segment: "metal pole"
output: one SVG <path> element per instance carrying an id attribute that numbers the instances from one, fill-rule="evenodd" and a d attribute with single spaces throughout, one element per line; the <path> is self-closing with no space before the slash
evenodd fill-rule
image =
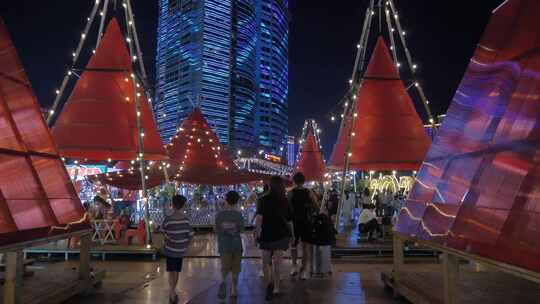
<path id="1" fill-rule="evenodd" d="M 105 0 L 103 8 L 104 9 L 100 12 L 101 18 L 98 33 L 96 45 L 95 49 L 96 48 L 97 49 L 101 40 L 103 34 L 103 30 L 105 21 L 107 14 L 109 0 Z"/>
<path id="2" fill-rule="evenodd" d="M 347 181 L 347 174 L 350 168 L 350 157 L 354 125 L 355 119 L 357 114 L 356 111 L 357 98 L 354 94 L 350 103 L 350 108 L 346 108 L 342 122 L 342 127 L 344 126 L 344 122 L 349 115 L 351 120 L 347 144 L 344 154 L 344 166 L 342 175 L 341 192 L 338 204 L 338 208 L 336 216 L 335 227 L 338 232 L 344 200 L 345 189 Z M 362 35 L 360 49 L 365 50 L 361 52 L 357 52 L 356 64 L 361 63 L 363 68 L 363 58 L 360 62 L 357 56 L 361 56 L 364 58 L 372 22 L 372 12 L 374 12 L 374 0 L 371 0 L 366 16 L 368 21 L 363 22 L 365 26 Z M 362 86 L 361 80 L 356 87 L 355 82 L 356 74 L 359 70 L 356 66 L 353 70 L 352 81 L 353 79 L 352 88 L 353 94 Z"/>
<path id="3" fill-rule="evenodd" d="M 395 21 L 399 36 L 403 46 L 409 67 L 413 75 L 417 74 L 416 73 L 416 69 L 412 60 L 412 57 L 406 43 L 405 37 L 395 6 L 393 0 L 389 0 L 387 2 L 391 9 L 392 13 L 395 17 L 394 19 Z M 427 114 L 431 125 L 434 131 L 437 131 L 436 122 L 429 106 L 429 102 L 426 97 L 422 88 L 421 85 L 415 85 L 416 88 L 419 94 Z"/>
<path id="4" fill-rule="evenodd" d="M 137 137 L 138 141 L 139 154 L 138 154 L 143 195 L 144 209 L 144 216 L 146 231 L 146 244 L 147 246 L 152 243 L 152 239 L 150 223 L 149 201 L 147 197 L 145 164 L 144 159 L 144 143 L 143 139 L 144 135 L 141 118 L 141 107 L 140 94 L 138 91 L 139 83 L 137 74 L 134 72 L 131 76 L 134 84 L 134 92 L 136 115 L 136 121 L 138 133 Z M 125 17 L 127 30 L 126 31 L 130 42 L 128 43 L 130 55 L 132 58 L 134 55 L 134 49 L 131 42 L 132 38 L 132 29 L 129 25 L 129 18 L 126 11 Z"/>
<path id="5" fill-rule="evenodd" d="M 73 68 L 78 59 L 85 40 L 92 25 L 99 6 L 100 1 L 96 0 L 90 15 L 87 19 L 87 23 L 84 30 L 75 52 L 74 53 L 71 69 Z M 50 126 L 55 113 L 58 107 L 60 101 L 66 88 L 71 73 L 69 71 L 64 77 L 64 78 L 54 100 L 52 108 L 48 114 L 46 123 Z"/>
<path id="6" fill-rule="evenodd" d="M 394 63 L 399 69 L 399 66 L 397 54 L 397 49 L 392 31 L 393 29 L 390 17 L 390 11 L 387 9 L 385 9 L 385 14 L 386 18 L 387 26 L 389 37 L 391 44 L 391 48 L 394 61 Z"/>
<path id="7" fill-rule="evenodd" d="M 137 129 L 138 153 L 139 167 L 141 179 L 141 183 L 143 196 L 142 198 L 144 206 L 144 218 L 146 230 L 146 245 L 151 244 L 152 240 L 150 225 L 149 201 L 147 197 L 146 178 L 146 171 L 144 157 L 144 145 L 143 138 L 144 136 L 141 119 L 141 109 L 140 94 L 137 89 L 139 85 L 135 74 L 131 74 L 132 79 L 133 83 L 134 93 L 136 120 Z"/>
<path id="8" fill-rule="evenodd" d="M 142 82 L 145 84 L 145 88 L 147 88 L 147 76 L 142 57 L 142 54 L 140 46 L 134 17 L 131 6 L 131 0 L 127 0 L 126 3 L 127 8 L 127 12 L 129 16 L 129 21 L 127 25 L 128 27 L 131 26 L 131 30 L 134 41 L 137 54 L 137 59 L 139 63 L 139 67 L 144 81 Z"/>

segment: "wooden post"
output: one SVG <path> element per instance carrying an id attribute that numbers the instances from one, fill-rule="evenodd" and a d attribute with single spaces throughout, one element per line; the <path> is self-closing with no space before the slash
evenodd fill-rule
<path id="1" fill-rule="evenodd" d="M 459 275 L 459 259 L 458 257 L 448 253 L 443 253 L 443 280 L 444 284 L 443 295 L 445 304 L 454 304 L 458 303 L 458 295 L 459 287 L 458 289 Z"/>
<path id="2" fill-rule="evenodd" d="M 82 236 L 81 235 L 80 254 L 79 277 L 80 280 L 89 281 L 90 279 L 90 257 L 91 239 L 90 234 L 86 234 Z"/>
<path id="3" fill-rule="evenodd" d="M 5 254 L 6 260 L 6 267 L 4 289 L 4 293 L 3 304 L 17 304 L 22 303 L 22 284 L 24 268 L 23 263 L 23 255 L 22 250 L 18 250 L 20 251 L 8 252 Z"/>
<path id="4" fill-rule="evenodd" d="M 396 233 L 394 233 L 393 236 L 393 268 L 394 276 L 396 276 L 398 272 L 402 271 L 403 270 L 404 260 L 404 251 L 403 253 L 404 246 L 404 242 L 402 238 Z"/>

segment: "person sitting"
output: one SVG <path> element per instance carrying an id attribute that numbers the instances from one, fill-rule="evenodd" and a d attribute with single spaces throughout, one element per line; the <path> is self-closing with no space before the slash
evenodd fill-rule
<path id="1" fill-rule="evenodd" d="M 359 219 L 359 233 L 368 233 L 368 240 L 372 240 L 375 238 L 373 233 L 377 233 L 382 239 L 382 230 L 380 225 L 378 221 L 374 210 L 375 206 L 371 204 L 367 205 L 364 205 L 361 213 Z"/>

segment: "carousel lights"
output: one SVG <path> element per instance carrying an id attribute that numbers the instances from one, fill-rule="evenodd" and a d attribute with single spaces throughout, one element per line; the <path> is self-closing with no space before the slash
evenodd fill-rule
<path id="1" fill-rule="evenodd" d="M 54 110 L 51 109 L 49 112 L 52 116 L 54 114 Z"/>
<path id="2" fill-rule="evenodd" d="M 111 160 L 113 159 L 109 158 L 106 160 L 110 163 L 113 161 Z"/>

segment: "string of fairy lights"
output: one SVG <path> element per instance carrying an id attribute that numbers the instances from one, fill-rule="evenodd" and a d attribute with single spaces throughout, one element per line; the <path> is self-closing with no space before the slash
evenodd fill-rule
<path id="1" fill-rule="evenodd" d="M 322 146 L 320 138 L 320 133 L 321 135 L 322 131 L 314 119 L 307 119 L 304 123 L 299 141 L 298 140 L 299 145 L 299 149 L 297 155 L 296 153 L 296 158 L 295 163 L 297 164 L 299 161 L 303 151 L 303 145 L 309 133 L 310 130 L 314 136 L 316 145 L 320 150 L 321 155 L 322 153 Z"/>
<path id="2" fill-rule="evenodd" d="M 374 16 L 377 14 L 375 4 L 375 0 L 370 0 L 370 4 L 366 11 L 361 37 L 357 46 L 357 52 L 351 78 L 348 81 L 349 89 L 345 96 L 338 105 L 343 105 L 343 111 L 340 116 L 341 120 L 340 131 L 345 127 L 348 127 L 347 142 L 343 157 L 344 157 L 344 163 L 341 181 L 341 198 L 343 200 L 346 182 L 349 176 L 350 160 L 353 155 L 351 149 L 353 137 L 357 135 L 354 132 L 354 126 L 359 113 L 356 112 L 358 100 L 356 94 L 362 86 L 365 59 Z M 398 35 L 408 66 L 413 77 L 416 77 L 418 66 L 413 60 L 405 39 L 406 32 L 402 28 L 397 9 L 392 0 L 385 0 L 383 5 L 383 0 L 378 0 L 377 8 L 379 9 L 379 30 L 382 34 L 382 11 L 384 8 L 384 15 L 391 45 L 391 49 L 394 63 L 398 71 L 403 67 L 398 58 L 398 50 L 394 35 Z M 433 130 L 436 130 L 436 122 L 431 112 L 427 98 L 419 81 L 414 79 L 412 87 L 416 88 L 428 117 L 429 122 Z M 341 214 L 342 202 L 338 203 L 338 214 Z M 331 114 L 330 120 L 335 121 L 336 119 L 335 114 Z"/>
<path id="3" fill-rule="evenodd" d="M 343 112 L 339 116 L 335 114 L 335 108 L 330 111 L 330 119 L 333 123 L 341 117 L 342 124 L 347 115 L 352 114 L 349 108 L 355 103 L 356 97 L 356 93 L 359 88 L 360 84 L 356 76 L 360 73 L 364 72 L 364 64 L 367 51 L 367 44 L 373 21 L 373 17 L 378 14 L 375 8 L 375 0 L 371 0 L 365 16 L 363 30 L 361 38 L 359 42 L 356 46 L 358 50 L 353 71 L 353 76 L 348 81 L 350 89 L 336 106 L 343 106 Z M 412 76 L 416 78 L 419 68 L 418 64 L 413 61 L 411 53 L 407 45 L 406 37 L 407 33 L 402 27 L 398 12 L 393 0 L 388 0 L 384 2 L 384 12 L 389 39 L 391 44 L 390 48 L 396 66 L 400 71 L 403 65 L 399 60 L 398 51 L 398 45 L 395 39 L 395 35 L 397 35 L 406 59 L 407 65 Z M 415 88 L 427 114 L 429 123 L 434 130 L 437 128 L 436 121 L 429 106 L 430 102 L 426 97 L 422 84 L 417 80 L 413 80 L 411 84 L 406 88 Z M 379 0 L 379 5 L 382 9 L 382 0 Z"/>
<path id="4" fill-rule="evenodd" d="M 125 41 L 127 45 L 133 71 L 128 73 L 123 80 L 133 86 L 133 92 L 125 92 L 125 100 L 129 102 L 133 101 L 137 128 L 137 149 L 136 158 L 130 162 L 131 166 L 127 171 L 133 175 L 137 164 L 141 179 L 142 193 L 142 200 L 145 204 L 145 219 L 149 230 L 148 219 L 148 214 L 146 181 L 149 177 L 146 172 L 151 170 L 152 166 L 157 164 L 160 170 L 171 166 L 166 161 L 145 161 L 144 144 L 145 131 L 142 124 L 142 108 L 141 101 L 144 93 L 147 101 L 151 104 L 152 100 L 150 91 L 148 89 L 146 72 L 142 58 L 142 54 L 138 38 L 135 21 L 130 0 L 123 0 L 122 4 L 125 23 Z M 58 111 L 57 110 L 64 97 L 64 94 L 71 79 L 75 76 L 79 78 L 76 67 L 79 62 L 83 48 L 89 36 L 92 27 L 99 11 L 100 19 L 95 48 L 92 49 L 91 53 L 95 55 L 102 39 L 110 5 L 116 5 L 116 1 L 103 0 L 95 0 L 90 14 L 86 19 L 86 24 L 78 42 L 76 49 L 71 54 L 71 63 L 70 67 L 66 73 L 59 88 L 55 90 L 55 98 L 52 106 L 47 114 L 47 122 L 50 127 Z M 87 162 L 89 159 L 79 160 L 76 159 L 72 161 L 77 167 L 81 161 Z M 114 161 L 110 156 L 107 160 L 107 166 L 112 165 Z M 124 173 L 118 171 L 115 176 L 122 177 Z M 168 181 L 166 170 L 163 171 Z M 111 176 L 107 171 L 106 176 Z M 152 240 L 147 239 L 147 244 Z M 61 158 L 65 162 L 68 160 Z"/>

